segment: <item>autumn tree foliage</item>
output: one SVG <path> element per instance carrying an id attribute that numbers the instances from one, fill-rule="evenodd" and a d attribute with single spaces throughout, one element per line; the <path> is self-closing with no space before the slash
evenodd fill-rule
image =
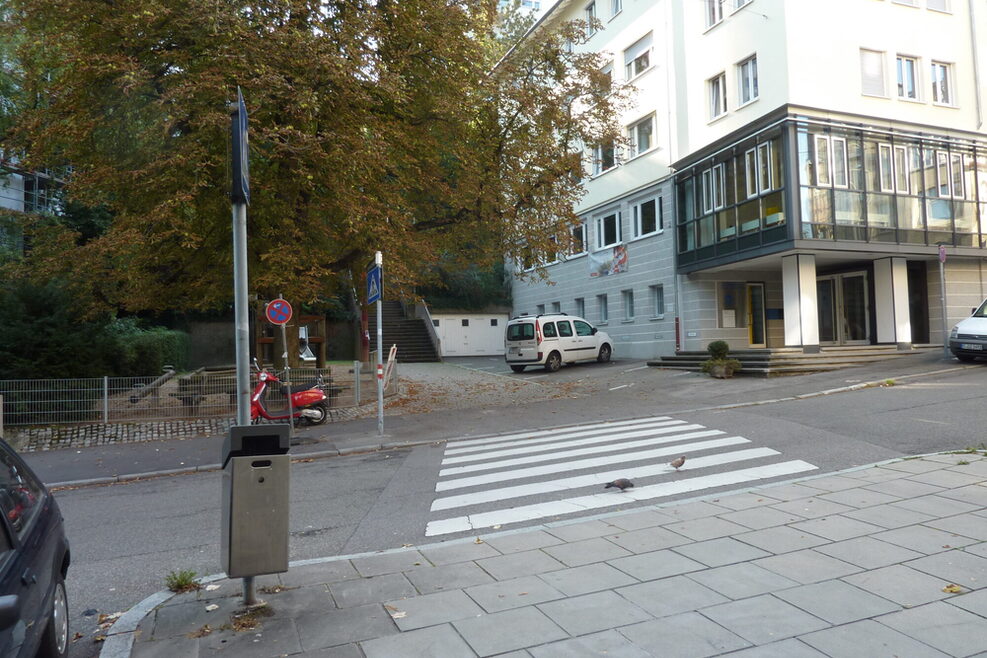
<path id="1" fill-rule="evenodd" d="M 66 166 L 67 197 L 85 207 L 102 209 L 113 218 L 103 233 L 83 239 L 65 224 L 38 222 L 32 229 L 30 253 L 13 275 L 70 280 L 94 307 L 142 310 L 218 308 L 233 298 L 229 188 L 229 104 L 240 85 L 250 113 L 251 201 L 248 211 L 250 287 L 262 298 L 280 294 L 308 303 L 354 285 L 372 251 L 383 250 L 390 294 L 427 282 L 438 259 L 484 267 L 501 259 L 546 260 L 566 242 L 581 189 L 583 145 L 617 134 L 615 116 L 628 95 L 600 73 L 604 56 L 571 53 L 565 44 L 582 40 L 584 26 L 576 23 L 541 29 L 506 54 L 496 31 L 496 0 L 2 0 L 6 36 L 18 35 L 16 53 L 21 79 L 15 122 L 0 138 L 30 167 Z"/>

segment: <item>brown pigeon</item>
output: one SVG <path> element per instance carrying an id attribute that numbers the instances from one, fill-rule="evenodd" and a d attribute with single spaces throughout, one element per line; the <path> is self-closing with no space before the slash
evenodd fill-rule
<path id="1" fill-rule="evenodd" d="M 668 464 L 677 470 L 679 470 L 683 466 L 686 460 L 684 456 L 680 456 L 680 457 L 676 459 Z"/>
<path id="2" fill-rule="evenodd" d="M 633 487 L 634 485 L 631 481 L 625 478 L 619 478 L 605 485 L 605 489 L 612 488 L 617 488 L 621 491 L 624 491 L 625 489 Z"/>

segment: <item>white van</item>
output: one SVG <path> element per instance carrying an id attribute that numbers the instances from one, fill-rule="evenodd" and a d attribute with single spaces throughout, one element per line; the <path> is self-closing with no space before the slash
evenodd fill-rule
<path id="1" fill-rule="evenodd" d="M 608 334 L 599 330 L 583 318 L 559 313 L 532 316 L 522 315 L 509 320 L 505 333 L 505 359 L 514 372 L 521 372 L 528 366 L 543 366 L 548 372 L 555 372 L 564 364 L 586 361 L 608 362 L 612 355 L 612 342 Z"/>
<path id="2" fill-rule="evenodd" d="M 961 321 L 952 329 L 949 339 L 949 349 L 960 361 L 969 362 L 978 357 L 987 357 L 987 299 L 978 308 L 974 310 L 971 316 Z"/>

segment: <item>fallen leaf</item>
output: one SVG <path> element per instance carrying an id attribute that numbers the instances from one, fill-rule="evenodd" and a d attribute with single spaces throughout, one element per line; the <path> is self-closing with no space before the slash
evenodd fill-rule
<path id="1" fill-rule="evenodd" d="M 964 590 L 962 587 L 956 584 L 951 583 L 942 588 L 942 591 L 949 593 L 960 593 Z"/>
<path id="2" fill-rule="evenodd" d="M 502 528 L 500 524 L 496 524 L 498 525 L 494 525 L 493 528 L 494 530 Z"/>
<path id="3" fill-rule="evenodd" d="M 210 604 L 205 607 L 206 612 L 210 612 L 218 609 L 220 607 L 216 604 Z"/>
<path id="4" fill-rule="evenodd" d="M 483 544 L 484 542 L 481 538 L 477 537 L 474 542 L 476 544 Z"/>
<path id="5" fill-rule="evenodd" d="M 404 611 L 398 611 L 400 612 L 396 612 L 391 615 L 393 619 L 398 619 L 405 618 L 408 612 Z"/>
<path id="6" fill-rule="evenodd" d="M 83 637 L 83 634 L 79 632 L 75 632 L 73 636 L 72 641 L 74 642 Z"/>
<path id="7" fill-rule="evenodd" d="M 208 584 L 210 585 L 206 585 L 205 590 L 208 591 L 213 591 L 220 588 L 220 585 L 214 584 Z"/>
<path id="8" fill-rule="evenodd" d="M 395 607 L 390 605 L 385 604 L 384 606 L 386 610 L 387 609 L 393 611 L 398 611 L 398 608 Z"/>

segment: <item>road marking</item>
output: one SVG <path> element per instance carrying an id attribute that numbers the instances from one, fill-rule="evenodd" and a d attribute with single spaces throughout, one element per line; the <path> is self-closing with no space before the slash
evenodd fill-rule
<path id="1" fill-rule="evenodd" d="M 586 475 L 488 490 L 467 494 L 455 495 L 437 499 L 432 504 L 431 511 L 436 511 L 527 496 L 560 491 L 586 486 L 601 486 L 620 477 L 631 478 L 641 478 L 669 473 L 676 470 L 665 463 L 633 468 L 625 468 Z M 691 470 L 741 461 L 779 455 L 778 451 L 768 448 L 753 448 L 691 459 L 681 470 Z M 678 454 L 679 450 L 674 447 L 663 451 L 668 455 Z M 683 446 L 680 452 L 688 452 Z"/>
<path id="2" fill-rule="evenodd" d="M 627 421 L 608 422 L 541 430 L 534 430 L 482 438 L 452 440 L 448 442 L 446 451 L 447 455 L 473 451 L 486 448 L 493 444 L 516 441 L 523 439 L 535 439 L 539 437 L 548 437 L 542 440 L 552 440 L 563 437 L 572 437 L 592 433 L 596 431 L 635 426 L 662 426 L 672 424 L 684 424 L 686 421 L 676 420 L 664 416 L 645 419 L 638 419 Z M 472 446 L 484 446 L 479 449 Z"/>
<path id="3" fill-rule="evenodd" d="M 702 425 L 691 425 L 680 424 L 668 427 L 660 427 L 609 434 L 601 434 L 593 431 L 594 436 L 582 439 L 575 440 L 558 437 L 552 442 L 547 439 L 539 440 L 532 445 L 527 445 L 523 442 L 514 442 L 509 446 L 486 452 L 474 452 L 469 454 L 453 456 L 443 459 L 442 464 L 454 464 L 538 452 L 560 448 L 568 448 L 605 442 L 612 442 L 633 438 L 648 437 L 702 428 Z"/>
<path id="4" fill-rule="evenodd" d="M 622 371 L 624 373 L 628 373 L 637 371 L 641 370 L 645 370 L 650 368 L 650 366 L 644 365 L 646 366 L 642 366 L 629 369 Z"/>
<path id="5" fill-rule="evenodd" d="M 609 391 L 613 391 L 628 387 L 630 385 L 624 384 L 626 385 L 622 385 L 615 387 L 609 388 Z"/>
<path id="6" fill-rule="evenodd" d="M 750 442 L 743 437 L 735 436 L 695 443 L 680 444 L 670 447 L 604 456 L 572 461 L 564 461 L 521 469 L 517 469 L 437 482 L 436 492 L 531 477 L 621 463 L 662 457 L 738 444 Z M 696 435 L 704 434 L 697 431 Z"/>
<path id="7" fill-rule="evenodd" d="M 767 465 L 629 489 L 619 493 L 608 492 L 512 508 L 491 511 L 428 522 L 425 536 L 434 536 L 538 519 L 624 505 L 630 500 L 645 501 L 711 488 L 733 485 L 813 470 L 818 467 L 801 460 L 795 460 Z"/>
<path id="8" fill-rule="evenodd" d="M 450 468 L 440 470 L 439 476 L 443 477 L 465 473 L 554 460 L 565 458 L 613 451 L 619 449 L 627 449 L 671 442 L 675 442 L 689 438 L 700 438 L 706 436 L 721 435 L 725 433 L 716 429 L 661 437 L 657 437 L 636 441 L 624 442 L 618 446 L 608 445 L 565 451 L 544 455 L 534 455 L 498 461 Z M 704 427 L 700 425 L 688 425 L 678 429 L 690 429 Z"/>

